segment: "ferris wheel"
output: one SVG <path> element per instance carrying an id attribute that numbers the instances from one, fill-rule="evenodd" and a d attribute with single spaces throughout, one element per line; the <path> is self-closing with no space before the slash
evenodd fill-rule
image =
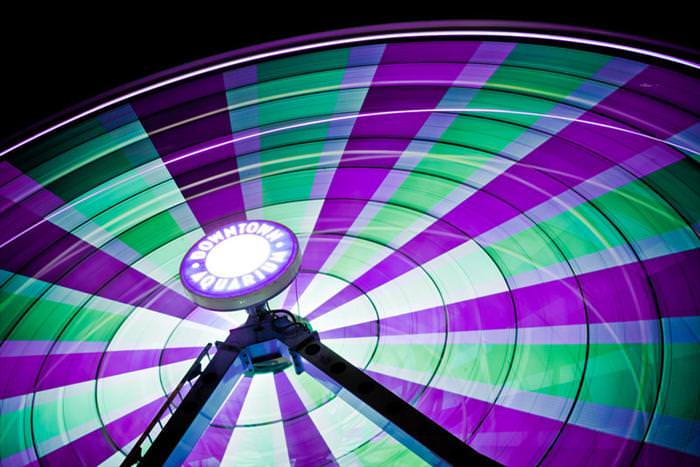
<path id="1" fill-rule="evenodd" d="M 495 28 L 452 22 L 357 28 L 266 44 L 176 69 L 122 90 L 9 146 L 0 153 L 0 426 L 0 465 L 121 465 L 137 445 L 145 453 L 175 417 L 190 388 L 204 385 L 207 365 L 225 352 L 231 330 L 250 327 L 252 317 L 313 339 L 234 355 L 240 373 L 219 389 L 216 409 L 204 413 L 198 434 L 179 460 L 186 465 L 408 465 L 455 461 L 436 452 L 440 444 L 420 437 L 432 430 L 459 444 L 455 453 L 509 465 L 700 463 L 700 291 L 700 81 L 696 62 L 648 47 L 577 31 L 555 34 L 531 27 Z M 366 380 L 393 404 L 371 401 Z M 414 431 L 395 412 L 421 420 Z M 359 383 L 349 389 L 341 380 L 347 373 Z"/>

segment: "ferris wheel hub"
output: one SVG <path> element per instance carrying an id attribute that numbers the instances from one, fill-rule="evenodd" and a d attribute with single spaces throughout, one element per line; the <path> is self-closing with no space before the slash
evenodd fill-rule
<path id="1" fill-rule="evenodd" d="M 228 224 L 200 238 L 185 254 L 180 267 L 180 278 L 185 288 L 194 302 L 203 307 L 214 310 L 221 311 L 244 309 L 255 309 L 278 294 L 289 285 L 298 273 L 301 259 L 298 241 L 293 232 L 285 226 L 275 222 L 263 220 L 246 220 Z"/>

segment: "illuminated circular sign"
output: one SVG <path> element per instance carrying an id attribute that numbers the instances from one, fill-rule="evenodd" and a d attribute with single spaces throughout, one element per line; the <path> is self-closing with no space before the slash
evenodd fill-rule
<path id="1" fill-rule="evenodd" d="M 248 220 L 233 223 L 220 228 L 197 241 L 189 250 L 183 259 L 180 269 L 181 281 L 195 302 L 203 307 L 216 310 L 232 310 L 246 308 L 262 303 L 276 295 L 289 285 L 298 272 L 300 261 L 298 242 L 292 231 L 278 223 L 260 220 Z"/>

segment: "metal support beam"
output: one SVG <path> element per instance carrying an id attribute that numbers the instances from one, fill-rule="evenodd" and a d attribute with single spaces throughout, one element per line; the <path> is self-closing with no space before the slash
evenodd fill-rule
<path id="1" fill-rule="evenodd" d="M 232 330 L 224 343 L 217 343 L 218 351 L 146 453 L 139 459 L 140 450 L 130 453 L 123 465 L 132 465 L 137 458 L 141 466 L 180 465 L 187 457 L 216 414 L 237 381 L 246 372 L 256 372 L 255 360 L 268 358 L 274 363 L 280 360 L 280 347 L 286 347 L 297 371 L 306 370 L 385 431 L 432 465 L 499 465 L 490 459 L 480 454 L 415 408 L 367 375 L 320 342 L 317 334 L 286 310 L 274 310 L 264 315 L 252 314 L 242 327 Z M 259 364 L 260 371 L 270 371 L 274 366 Z"/>
<path id="2" fill-rule="evenodd" d="M 349 403 L 349 404 L 431 465 L 501 465 L 476 451 L 411 405 L 383 386 L 319 341 L 307 341 L 299 343 L 291 339 L 286 342 L 284 336 L 281 340 L 289 345 L 291 349 L 300 353 L 317 371 L 305 364 L 305 370 Z"/>
<path id="3" fill-rule="evenodd" d="M 139 466 L 178 466 L 182 464 L 204 432 L 238 380 L 243 375 L 244 367 L 239 358 L 239 348 L 225 344 L 217 343 L 217 352 L 175 411 L 153 443 L 139 462 Z"/>

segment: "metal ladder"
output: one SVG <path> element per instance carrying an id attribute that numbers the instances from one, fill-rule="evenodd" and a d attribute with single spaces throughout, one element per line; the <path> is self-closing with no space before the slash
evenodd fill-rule
<path id="1" fill-rule="evenodd" d="M 150 446 L 164 427 L 163 421 L 167 424 L 168 419 L 174 414 L 184 399 L 184 395 L 186 395 L 193 386 L 192 381 L 197 379 L 202 373 L 202 361 L 206 358 L 208 366 L 212 358 L 209 353 L 213 345 L 209 342 L 202 350 L 186 373 L 166 399 L 164 403 L 155 415 L 127 456 L 121 464 L 122 467 L 129 467 L 138 463 L 142 460 L 142 446 L 148 440 Z M 167 410 L 170 415 L 165 415 Z"/>

